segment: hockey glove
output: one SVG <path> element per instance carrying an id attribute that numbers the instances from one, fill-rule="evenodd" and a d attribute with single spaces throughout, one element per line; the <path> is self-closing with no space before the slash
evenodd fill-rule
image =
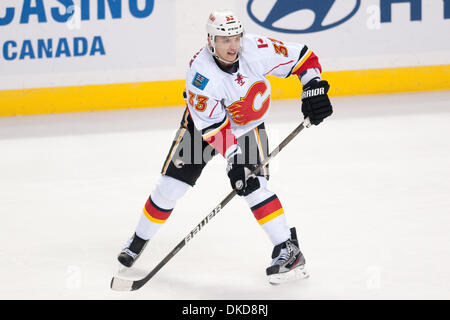
<path id="1" fill-rule="evenodd" d="M 258 179 L 255 175 L 251 175 L 251 171 L 255 169 L 255 166 L 251 165 L 240 164 L 236 164 L 229 161 L 227 168 L 227 174 L 230 180 L 231 185 L 236 191 L 239 196 L 246 196 L 259 188 L 260 184 Z"/>
<path id="2" fill-rule="evenodd" d="M 309 117 L 311 124 L 317 125 L 321 123 L 325 118 L 331 115 L 333 111 L 331 103 L 328 97 L 327 93 L 330 87 L 327 81 L 323 80 L 319 81 L 314 80 L 309 83 L 303 88 L 302 99 L 302 108 L 301 108 L 304 118 Z"/>

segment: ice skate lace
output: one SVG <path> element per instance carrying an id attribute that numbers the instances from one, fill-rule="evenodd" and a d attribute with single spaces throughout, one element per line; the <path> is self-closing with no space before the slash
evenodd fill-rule
<path id="1" fill-rule="evenodd" d="M 139 255 L 133 252 L 127 248 L 122 252 L 124 252 L 128 255 L 132 257 L 133 259 L 137 259 L 135 258 Z"/>
<path id="2" fill-rule="evenodd" d="M 134 236 L 130 238 L 125 245 L 122 250 L 124 252 L 130 256 L 134 259 L 136 259 L 140 252 L 145 247 L 145 243 L 144 245 L 139 252 L 135 252 L 131 250 L 131 245 L 134 240 Z"/>
<path id="3" fill-rule="evenodd" d="M 278 264 L 281 264 L 289 260 L 290 256 L 291 256 L 287 249 L 282 249 L 280 255 L 281 256 L 278 256 L 276 260 Z"/>
<path id="4" fill-rule="evenodd" d="M 290 243 L 286 243 L 286 248 L 281 249 L 280 254 L 278 257 L 274 259 L 273 263 L 276 264 L 283 264 L 293 258 L 294 248 L 292 248 L 292 244 Z"/>

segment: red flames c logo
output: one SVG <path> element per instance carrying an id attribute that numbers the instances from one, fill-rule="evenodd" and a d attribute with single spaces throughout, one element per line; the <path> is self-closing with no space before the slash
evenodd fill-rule
<path id="1" fill-rule="evenodd" d="M 267 86 L 264 81 L 260 81 L 253 84 L 248 91 L 245 97 L 235 102 L 226 108 L 231 115 L 234 122 L 240 125 L 246 125 L 252 121 L 260 119 L 267 111 L 270 104 L 270 95 L 266 98 L 262 104 L 261 108 L 259 110 L 255 110 L 254 105 L 255 99 L 258 94 L 262 95 L 267 91 Z"/>

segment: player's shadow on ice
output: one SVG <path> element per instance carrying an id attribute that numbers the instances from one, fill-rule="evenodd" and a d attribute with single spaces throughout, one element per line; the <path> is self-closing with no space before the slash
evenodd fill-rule
<path id="1" fill-rule="evenodd" d="M 227 300 L 240 299 L 266 299 L 277 294 L 283 292 L 283 299 L 290 298 L 296 300 L 298 289 L 308 290 L 310 279 L 298 280 L 280 285 L 275 286 L 269 284 L 264 274 L 254 275 L 250 280 L 247 273 L 245 283 L 237 276 L 234 281 L 229 281 L 229 276 L 225 279 L 216 279 L 218 278 L 207 279 L 212 276 L 206 271 L 200 271 L 197 275 L 178 276 L 173 274 L 161 272 L 157 274 L 138 291 L 150 294 L 159 294 L 165 292 L 161 298 L 180 299 L 223 299 Z M 127 270 L 126 273 L 120 273 L 119 276 L 128 279 L 136 280 L 144 277 L 150 271 L 133 267 Z M 169 294 L 171 297 L 164 297 Z"/>

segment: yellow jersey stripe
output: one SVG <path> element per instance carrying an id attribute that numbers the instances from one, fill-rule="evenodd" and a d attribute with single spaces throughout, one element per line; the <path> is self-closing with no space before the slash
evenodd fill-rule
<path id="1" fill-rule="evenodd" d="M 218 128 L 212 131 L 207 133 L 208 134 L 203 135 L 203 138 L 206 140 L 215 135 L 223 129 L 229 123 L 229 119 L 227 118 L 226 117 L 226 121 Z"/>
<path id="2" fill-rule="evenodd" d="M 307 54 L 305 54 L 305 55 L 298 63 L 294 68 L 291 73 L 292 74 L 294 74 L 304 63 L 310 56 L 312 53 L 312 51 L 308 50 Z"/>
<path id="3" fill-rule="evenodd" d="M 171 161 L 174 154 L 186 130 L 185 128 L 182 128 L 180 131 L 176 142 L 172 148 L 170 152 L 170 154 L 165 164 L 163 169 L 162 174 L 165 174 L 170 162 Z"/>
<path id="4" fill-rule="evenodd" d="M 261 159 L 261 161 L 262 163 L 265 159 L 264 154 L 264 150 L 260 139 L 259 130 L 257 126 L 254 131 L 255 133 L 257 142 L 260 155 Z M 264 176 L 267 177 L 267 168 L 265 165 L 263 168 L 264 172 Z"/>

